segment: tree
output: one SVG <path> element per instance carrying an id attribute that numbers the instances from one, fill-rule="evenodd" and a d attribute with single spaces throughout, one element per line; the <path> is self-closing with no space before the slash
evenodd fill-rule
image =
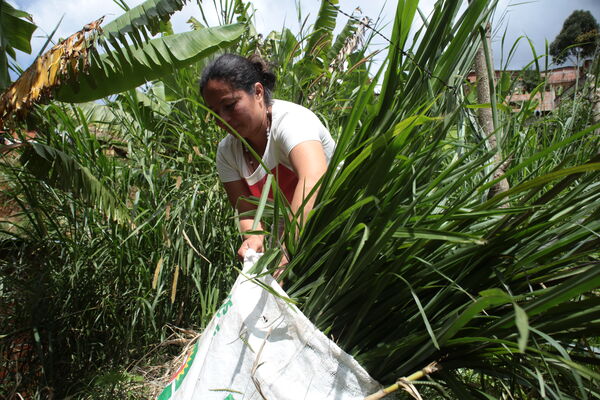
<path id="1" fill-rule="evenodd" d="M 564 22 L 563 27 L 560 33 L 550 45 L 550 53 L 556 63 L 561 64 L 565 62 L 568 58 L 574 56 L 576 64 L 579 64 L 579 60 L 588 57 L 592 55 L 600 37 L 599 32 L 600 28 L 596 20 L 589 11 L 579 10 L 575 10 Z"/>

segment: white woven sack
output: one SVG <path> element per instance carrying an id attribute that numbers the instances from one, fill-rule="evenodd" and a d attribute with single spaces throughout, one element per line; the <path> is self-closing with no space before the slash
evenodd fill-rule
<path id="1" fill-rule="evenodd" d="M 294 306 L 269 292 L 251 280 L 243 272 L 237 279 L 230 294 L 210 323 L 179 372 L 161 394 L 158 400 L 298 400 L 302 399 L 313 400 L 327 399 L 344 400 L 358 400 L 380 389 L 380 385 L 349 355 L 342 350 L 321 332 Z M 257 279 L 269 286 L 281 296 L 288 297 L 272 276 L 268 275 Z M 255 252 L 245 259 L 244 272 L 248 272 L 259 258 Z"/>

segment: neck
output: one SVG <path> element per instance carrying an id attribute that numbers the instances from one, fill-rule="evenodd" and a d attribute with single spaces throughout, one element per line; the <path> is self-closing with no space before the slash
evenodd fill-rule
<path id="1" fill-rule="evenodd" d="M 259 136 L 259 137 L 248 138 L 246 139 L 249 144 L 256 153 L 262 156 L 263 155 L 266 148 L 267 141 L 267 137 L 266 132 L 264 134 Z"/>
<path id="2" fill-rule="evenodd" d="M 250 145 L 254 150 L 258 154 L 262 156 L 264 153 L 268 139 L 268 133 L 267 133 L 270 128 L 271 118 L 270 120 L 271 111 L 269 106 L 262 122 L 255 135 L 246 139 Z"/>

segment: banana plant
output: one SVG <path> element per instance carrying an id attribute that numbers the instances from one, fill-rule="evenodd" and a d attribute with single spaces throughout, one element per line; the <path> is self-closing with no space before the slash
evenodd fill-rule
<path id="1" fill-rule="evenodd" d="M 10 84 L 8 56 L 15 60 L 16 56 L 15 49 L 29 54 L 31 53 L 31 38 L 33 33 L 38 27 L 33 23 L 31 15 L 23 11 L 16 9 L 3 0 L 0 4 L 0 90 L 4 90 Z"/>
<path id="2" fill-rule="evenodd" d="M 64 85 L 56 92 L 56 99 L 65 102 L 86 102 L 118 93 L 137 87 L 146 82 L 160 78 L 171 73 L 176 69 L 185 67 L 219 50 L 232 45 L 241 35 L 244 31 L 244 26 L 239 24 L 213 28 L 209 28 L 153 39 L 139 46 L 133 45 L 100 55 L 95 53 L 92 57 L 90 67 L 86 75 L 81 77 L 79 81 L 73 85 Z"/>
<path id="3" fill-rule="evenodd" d="M 100 30 L 100 20 L 54 47 L 35 61 L 33 65 L 3 94 L 0 100 L 0 122 L 9 122 L 14 111 L 24 115 L 29 107 L 53 93 L 54 98 L 63 102 L 76 103 L 88 102 L 131 90 L 143 84 L 169 75 L 235 43 L 246 29 L 243 23 L 197 30 L 150 39 L 150 35 L 157 33 L 164 22 L 185 3 L 181 0 L 148 0 L 120 16 Z M 118 204 L 109 196 L 110 190 L 99 179 L 95 179 L 83 165 L 63 153 L 44 148 L 42 144 L 32 144 L 25 152 L 24 161 L 34 172 L 43 170 L 39 165 L 46 165 L 45 169 L 53 169 L 56 174 L 67 171 L 80 171 L 68 180 L 39 176 L 50 184 L 58 184 L 61 189 L 88 193 L 83 197 L 93 202 L 98 201 L 109 215 L 115 215 L 122 221 L 124 214 Z M 144 93 L 137 92 L 137 97 L 147 104 L 152 104 Z M 99 105 L 93 106 L 87 105 L 88 109 L 97 111 L 104 106 Z M 64 62 L 64 57 L 71 57 L 70 61 Z M 128 37 L 134 44 L 127 44 Z M 105 51 L 100 51 L 100 43 Z"/>
<path id="4" fill-rule="evenodd" d="M 338 0 L 322 0 L 319 12 L 316 20 L 314 24 L 312 33 L 309 35 L 307 44 L 304 53 L 304 58 L 317 59 L 326 54 L 332 43 L 333 34 L 336 24 L 337 12 L 336 5 L 338 4 Z"/>
<path id="5" fill-rule="evenodd" d="M 108 24 L 103 34 L 100 26 L 102 19 L 96 21 L 57 45 L 36 60 L 0 97 L 0 122 L 7 122 L 14 111 L 24 115 L 34 104 L 44 101 L 53 94 L 56 99 L 68 102 L 85 102 L 98 99 L 137 87 L 145 82 L 159 78 L 190 64 L 236 42 L 244 31 L 243 25 L 237 24 L 183 33 L 149 40 L 148 34 L 156 31 L 156 25 L 169 18 L 171 14 L 182 7 L 183 2 L 179 0 L 148 0 Z M 98 49 L 100 42 L 104 48 L 103 54 Z M 133 41 L 133 45 L 127 44 L 127 36 Z"/>
<path id="6" fill-rule="evenodd" d="M 164 25 L 176 11 L 179 11 L 185 4 L 187 0 L 148 0 L 143 3 L 129 10 L 103 27 L 103 32 L 101 38 L 106 40 L 116 46 L 119 41 L 123 46 L 128 46 L 127 37 L 135 43 L 140 45 L 149 40 L 149 36 L 153 36 L 165 31 L 166 27 Z"/>

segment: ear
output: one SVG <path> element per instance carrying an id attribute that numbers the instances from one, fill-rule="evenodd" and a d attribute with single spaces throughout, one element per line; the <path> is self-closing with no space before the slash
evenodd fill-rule
<path id="1" fill-rule="evenodd" d="M 257 100 L 262 101 L 263 101 L 264 95 L 264 88 L 262 84 L 263 83 L 257 82 L 254 85 L 254 94 Z"/>

